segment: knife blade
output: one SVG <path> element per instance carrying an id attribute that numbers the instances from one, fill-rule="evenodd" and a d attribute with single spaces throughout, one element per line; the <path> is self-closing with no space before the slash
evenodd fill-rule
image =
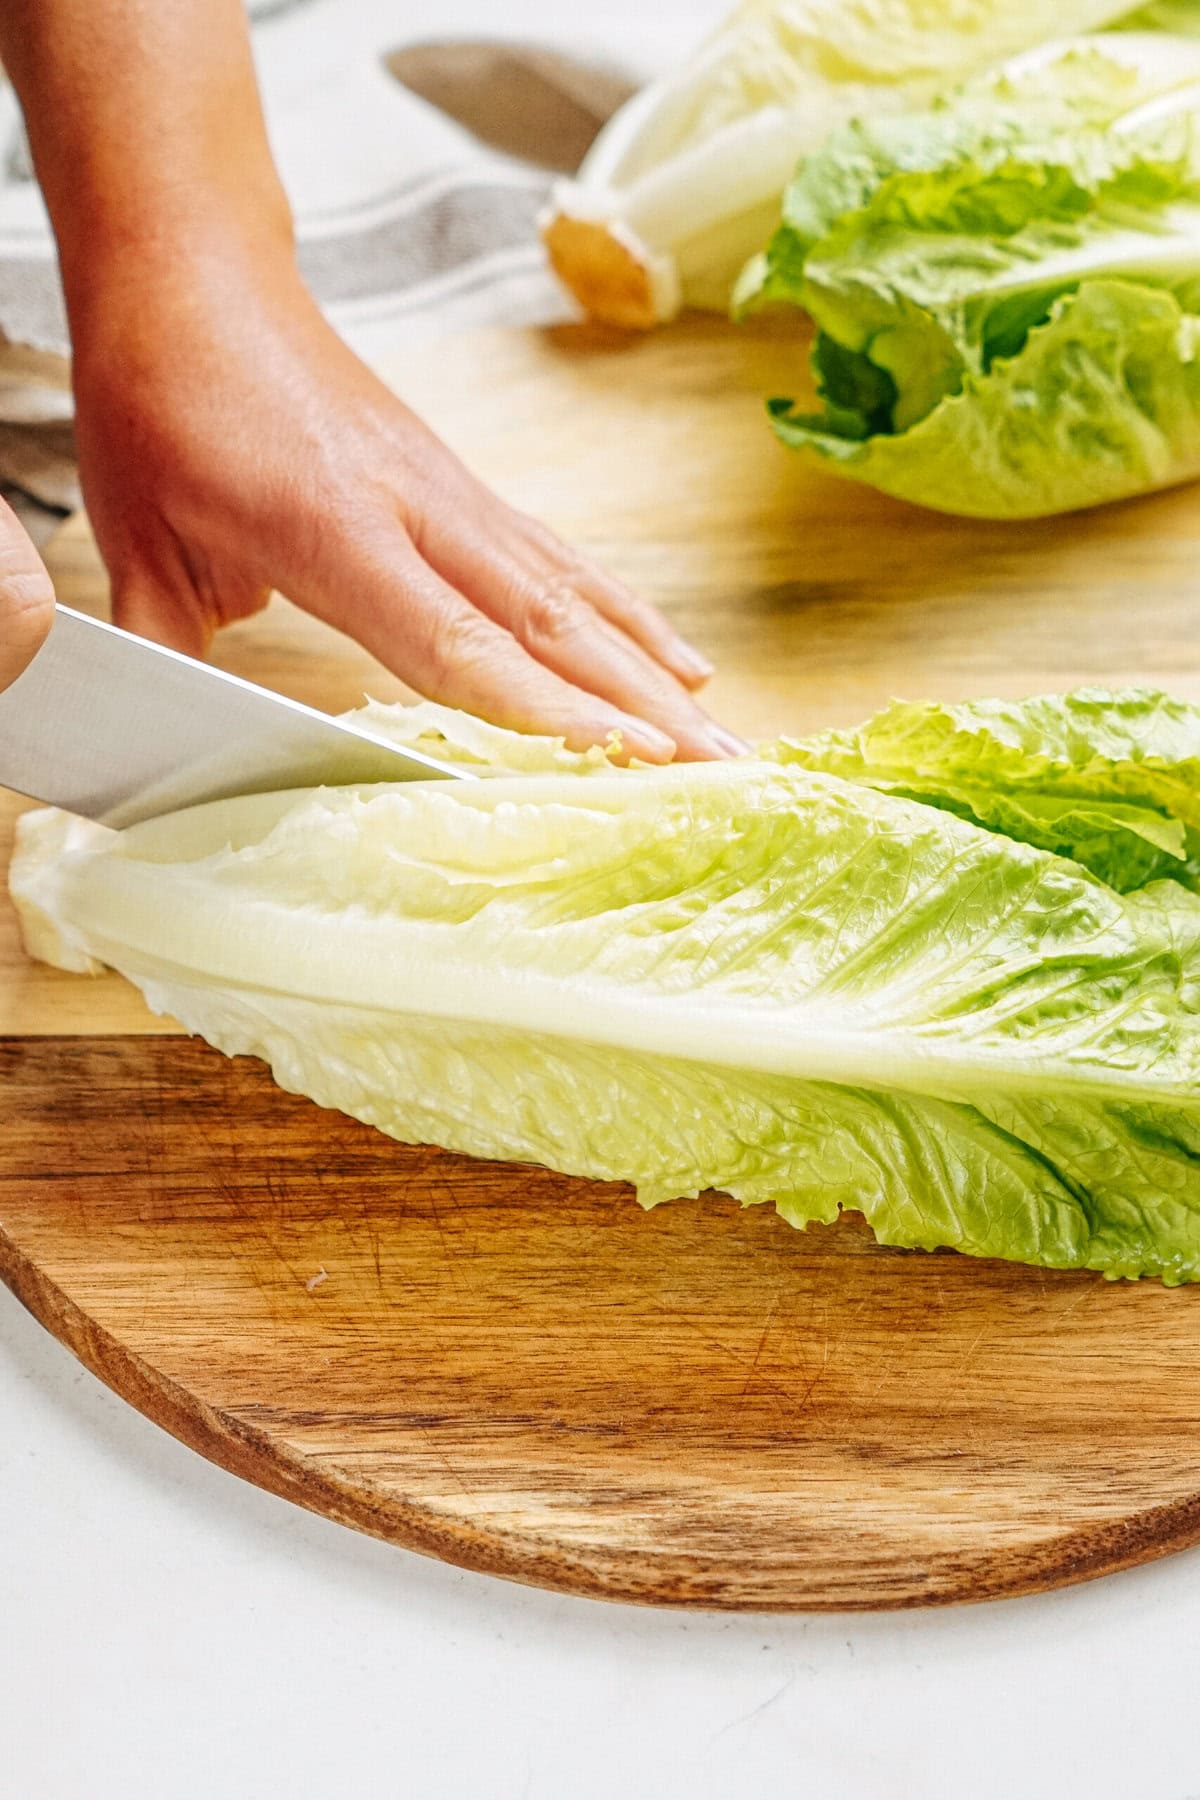
<path id="1" fill-rule="evenodd" d="M 293 788 L 443 778 L 475 779 L 468 773 L 176 652 L 59 605 L 47 641 L 27 669 L 0 696 L 0 783 L 23 794 L 113 826 L 123 826 L 206 801 Z"/>

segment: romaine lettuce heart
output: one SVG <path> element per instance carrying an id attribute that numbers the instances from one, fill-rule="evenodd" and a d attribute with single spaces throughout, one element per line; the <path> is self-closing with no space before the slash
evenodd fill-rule
<path id="1" fill-rule="evenodd" d="M 874 766 L 871 732 L 729 765 L 609 772 L 593 765 L 489 780 L 249 798 L 197 809 L 116 834 L 35 813 L 25 825 L 10 879 L 32 946 L 76 968 L 91 959 L 123 971 L 151 1000 L 226 1052 L 264 1057 L 280 1082 L 404 1140 L 633 1183 L 646 1205 L 718 1187 L 749 1203 L 772 1201 L 796 1225 L 860 1208 L 882 1241 L 1180 1282 L 1200 1276 L 1200 899 L 1178 880 L 1153 880 L 1124 894 L 1076 862 L 956 815 L 936 788 L 994 789 L 1018 824 L 1048 798 L 1087 800 L 1090 832 L 1175 852 L 1181 815 L 1170 795 L 1192 781 L 1198 716 L 1153 696 L 1127 697 L 1123 724 L 1110 725 L 1098 698 L 880 725 L 874 743 L 909 747 Z M 560 751 L 522 739 L 511 747 L 527 769 L 552 767 Z M 419 735 L 453 745 L 454 718 L 426 708 Z M 465 753 L 502 764 L 507 733 L 491 733 Z M 920 775 L 934 804 L 874 787 Z"/>

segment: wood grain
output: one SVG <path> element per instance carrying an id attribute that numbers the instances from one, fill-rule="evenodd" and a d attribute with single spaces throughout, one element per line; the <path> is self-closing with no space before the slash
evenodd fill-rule
<path id="1" fill-rule="evenodd" d="M 345 1522 L 467 1565 L 583 1593 L 670 1604 L 784 1609 L 913 1605 L 1018 1593 L 1111 1570 L 1200 1539 L 1200 1320 L 1196 1294 L 878 1248 L 854 1223 L 802 1233 L 715 1196 L 642 1215 L 624 1190 L 402 1147 L 275 1088 L 262 1069 L 181 1039 L 113 978 L 92 982 L 26 966 L 6 907 L 0 925 L 0 1273 L 37 1315 L 116 1389 L 186 1442 L 247 1478 Z M 1200 698 L 1200 649 L 1193 626 L 1200 500 L 1184 491 L 1045 526 L 984 527 L 928 516 L 806 471 L 773 444 L 761 423 L 760 396 L 798 384 L 796 342 L 687 320 L 678 329 L 631 343 L 590 330 L 458 340 L 396 369 L 397 384 L 485 475 L 650 592 L 721 662 L 713 706 L 749 735 L 855 721 L 891 695 L 1014 694 L 1087 682 L 1152 681 Z M 333 710 L 401 689 L 361 652 L 280 602 L 221 641 L 227 665 Z M 104 584 L 83 526 L 71 526 L 50 556 L 63 599 L 101 610 Z"/>
<path id="2" fill-rule="evenodd" d="M 231 1469 L 338 1519 L 472 1566 L 590 1594 L 716 1607 L 883 1606 L 982 1597 L 1090 1575 L 1191 1539 L 1200 1531 L 1200 1337 L 1190 1296 L 935 1255 L 880 1251 L 854 1226 L 795 1233 L 765 1208 L 744 1213 L 719 1197 L 640 1213 L 626 1189 L 397 1147 L 365 1127 L 278 1091 L 259 1067 L 174 1040 L 39 1038 L 0 1046 L 4 1119 L 0 1271 L 31 1308 L 111 1383 L 178 1436 Z"/>

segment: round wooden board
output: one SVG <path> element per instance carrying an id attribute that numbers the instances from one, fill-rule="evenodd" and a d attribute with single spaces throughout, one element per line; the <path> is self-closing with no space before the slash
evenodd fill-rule
<path id="1" fill-rule="evenodd" d="M 899 1606 L 1018 1592 L 1099 1573 L 1200 1535 L 1200 1333 L 1193 1296 L 939 1255 L 880 1251 L 853 1223 L 798 1234 L 763 1207 L 743 1214 L 718 1196 L 641 1213 L 626 1190 L 396 1146 L 365 1127 L 279 1092 L 259 1067 L 174 1038 L 37 1039 L 0 1045 L 0 1272 L 30 1308 L 108 1382 L 166 1428 L 228 1468 L 332 1517 L 470 1566 L 583 1593 L 670 1604 L 772 1608 Z"/>
<path id="2" fill-rule="evenodd" d="M 0 1274 L 42 1320 L 131 1402 L 206 1455 L 266 1487 L 358 1527 L 470 1566 L 582 1593 L 668 1604 L 787 1609 L 915 1605 L 1025 1592 L 1117 1568 L 1200 1539 L 1200 1296 L 961 1259 L 881 1251 L 855 1222 L 803 1234 L 716 1196 L 642 1215 L 625 1190 L 405 1148 L 275 1088 L 263 1070 L 175 1036 L 112 977 L 90 983 L 24 965 L 7 911 L 0 921 Z M 768 440 L 759 396 L 797 385 L 795 341 L 694 321 L 635 345 L 584 332 L 455 340 L 397 370 L 399 384 L 488 476 L 631 576 L 722 657 L 716 708 L 749 734 L 855 720 L 892 694 L 1015 693 L 1093 681 L 1152 680 L 1200 695 L 1200 636 L 1194 625 L 1200 502 L 1182 492 L 1074 520 L 1013 529 L 939 520 L 805 472 Z M 348 645 L 281 605 L 223 640 L 222 661 L 330 708 L 397 687 Z M 100 607 L 104 585 L 84 532 L 72 527 L 52 554 L 63 599 Z"/>

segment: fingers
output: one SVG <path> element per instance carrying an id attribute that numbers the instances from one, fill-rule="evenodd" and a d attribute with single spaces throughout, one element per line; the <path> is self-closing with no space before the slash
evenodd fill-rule
<path id="1" fill-rule="evenodd" d="M 489 538 L 465 513 L 456 519 L 454 533 L 427 534 L 421 547 L 438 560 L 441 574 L 522 645 L 531 658 L 580 690 L 593 694 L 653 724 L 674 740 L 679 755 L 687 759 L 717 759 L 741 753 L 746 747 L 703 713 L 679 679 L 601 612 L 586 590 L 588 577 L 579 573 L 579 564 L 565 567 L 566 551 L 555 564 L 525 543 L 519 547 Z"/>
<path id="2" fill-rule="evenodd" d="M 688 690 L 700 687 L 714 674 L 713 663 L 676 631 L 658 609 L 638 596 L 624 584 L 572 550 L 539 521 L 508 506 L 474 476 L 426 427 L 417 425 L 422 438 L 418 463 L 425 470 L 423 505 L 401 504 L 401 515 L 419 551 L 452 584 L 474 601 L 473 570 L 506 552 L 512 563 L 556 588 L 564 583 Z M 417 422 L 402 408 L 401 450 Z"/>
<path id="3" fill-rule="evenodd" d="M 671 760 L 676 748 L 671 736 L 591 692 L 581 691 L 532 656 L 510 633 L 471 604 L 422 559 L 410 543 L 398 534 L 365 546 L 362 536 L 341 542 L 343 561 L 327 572 L 319 588 L 291 595 L 302 605 L 351 635 L 424 696 L 474 713 L 512 729 L 563 737 L 570 748 L 586 749 L 619 732 L 622 754 L 658 764 Z"/>
<path id="4" fill-rule="evenodd" d="M 21 674 L 43 644 L 53 622 L 55 601 L 51 579 L 33 544 L 7 504 L 0 500 L 0 688 L 6 687 Z"/>
<path id="5" fill-rule="evenodd" d="M 472 597 L 522 644 L 530 656 L 565 680 L 657 725 L 675 741 L 678 755 L 689 760 L 710 760 L 738 754 L 743 747 L 705 714 L 678 680 L 598 613 L 561 575 L 546 575 L 492 559 L 479 567 L 468 591 Z"/>
<path id="6" fill-rule="evenodd" d="M 523 536 L 532 554 L 530 560 L 545 569 L 549 578 L 559 575 L 569 579 L 576 592 L 689 690 L 700 688 L 715 673 L 713 663 L 677 632 L 660 611 L 601 568 L 576 555 L 555 536 L 534 521 L 519 519 L 518 550 Z"/>

